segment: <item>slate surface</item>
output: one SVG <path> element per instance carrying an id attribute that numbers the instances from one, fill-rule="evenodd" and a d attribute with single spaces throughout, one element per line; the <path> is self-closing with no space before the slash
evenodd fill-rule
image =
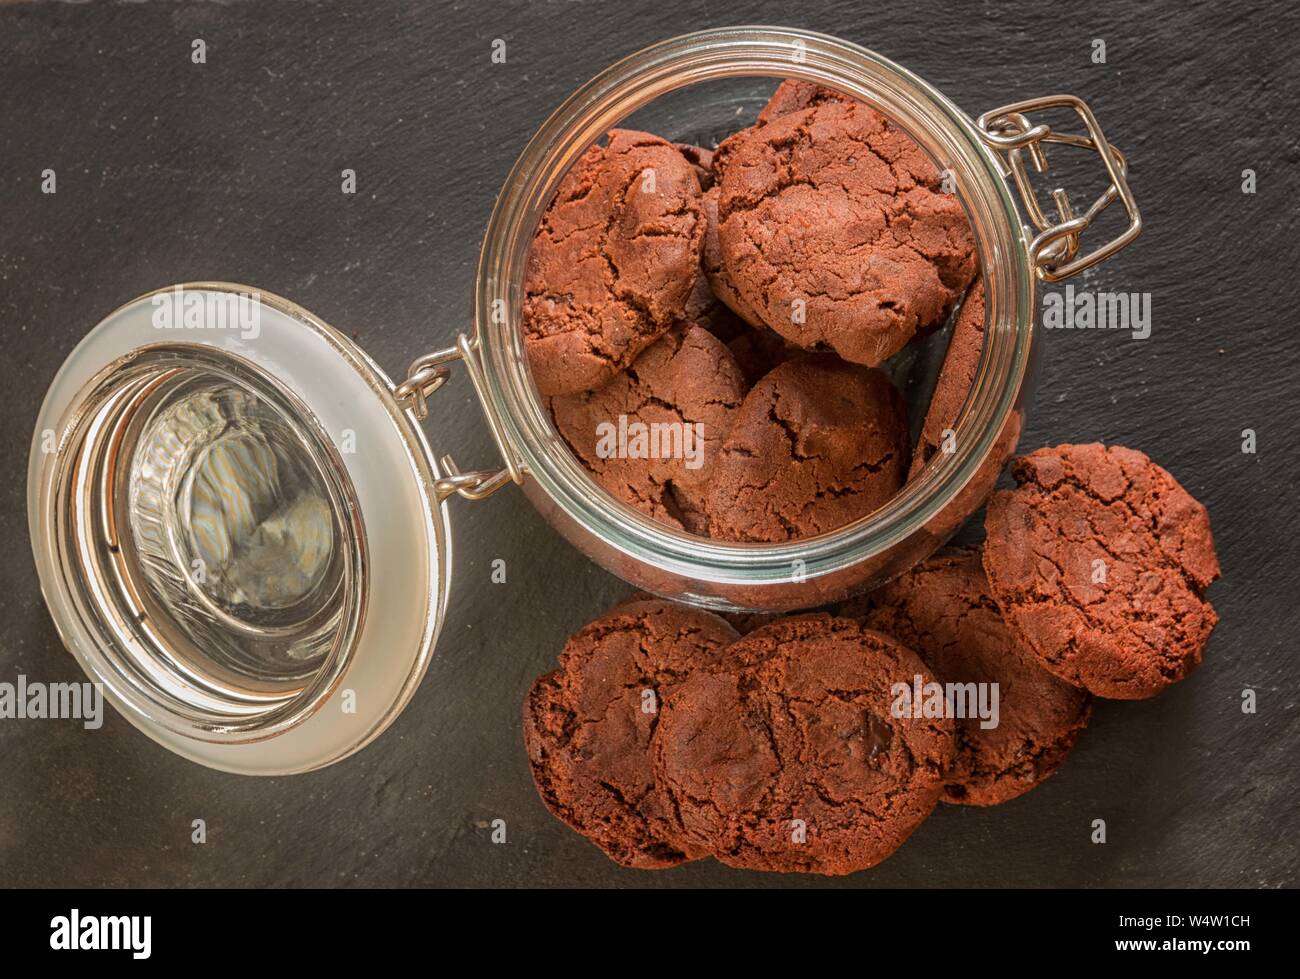
<path id="1" fill-rule="evenodd" d="M 1297 377 L 1300 347 L 1290 281 L 1296 270 L 1296 10 L 1262 3 L 1134 5 L 731 3 L 666 0 L 642 6 L 624 3 L 0 4 L 0 331 L 5 393 L 0 448 L 0 680 L 80 678 L 45 614 L 30 556 L 25 519 L 25 458 L 36 409 L 54 370 L 85 331 L 120 302 L 171 281 L 225 277 L 291 297 L 352 334 L 392 373 L 465 327 L 480 236 L 501 180 L 532 131 L 576 85 L 621 56 L 674 33 L 727 23 L 786 22 L 845 36 L 906 64 L 973 113 L 1016 99 L 1067 90 L 1084 96 L 1133 162 L 1132 184 L 1148 225 L 1143 240 L 1085 281 L 1087 286 L 1152 293 L 1153 333 L 1143 342 L 1118 332 L 1048 333 L 1025 446 L 1099 439 L 1146 449 L 1210 507 L 1225 576 L 1210 593 L 1222 619 L 1201 672 L 1150 703 L 1104 703 L 1065 769 L 1027 797 L 993 810 L 941 808 L 889 862 L 835 885 L 1281 885 L 1297 883 L 1297 638 Z M 380 885 L 815 886 L 823 881 L 739 873 L 707 861 L 658 875 L 621 870 L 547 814 L 532 788 L 519 735 L 519 704 L 531 677 L 549 668 L 567 635 L 629 590 L 562 542 L 514 490 L 453 511 L 457 556 L 453 604 L 436 659 L 415 701 L 383 739 L 342 765 L 294 779 L 250 780 L 209 772 L 165 753 L 114 714 L 97 733 L 65 721 L 0 721 L 0 885 Z M 431 441 L 463 460 L 487 460 L 487 434 L 461 377 L 437 398 Z M 358 171 L 357 196 L 339 194 L 341 168 Z M 508 564 L 507 585 L 489 583 L 491 558 Z M 493 845 L 487 825 L 504 817 L 509 843 Z M 58 194 L 40 194 L 39 174 L 56 169 Z M 190 844 L 190 821 L 204 818 L 208 844 Z M 1244 687 L 1258 691 L 1258 714 L 1239 710 Z M 207 41 L 207 65 L 190 63 L 191 40 Z M 1088 841 L 1095 818 L 1107 820 L 1108 844 Z M 1242 194 L 1242 169 L 1257 171 L 1258 193 Z M 1244 428 L 1258 432 L 1258 453 L 1240 451 Z M 506 39 L 506 64 L 490 63 L 493 39 Z M 1090 62 L 1093 38 L 1106 40 L 1106 64 Z"/>

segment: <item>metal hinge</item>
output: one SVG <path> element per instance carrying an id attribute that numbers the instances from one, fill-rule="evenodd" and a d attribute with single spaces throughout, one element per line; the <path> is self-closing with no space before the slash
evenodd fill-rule
<path id="1" fill-rule="evenodd" d="M 450 376 L 449 364 L 458 360 L 465 365 L 491 433 L 506 466 L 500 470 L 479 470 L 463 472 L 449 454 L 439 459 L 446 474 L 436 481 L 435 488 L 440 503 L 454 494 L 472 500 L 484 499 L 508 483 L 522 484 L 523 473 L 506 443 L 501 422 L 489 398 L 485 396 L 486 387 L 476 342 L 461 334 L 454 346 L 426 354 L 413 361 L 408 370 L 406 379 L 395 387 L 394 396 L 400 406 L 410 410 L 419 421 L 424 421 L 428 416 L 427 398 L 443 386 Z"/>
<path id="2" fill-rule="evenodd" d="M 985 141 L 1009 159 L 1011 171 L 1027 212 L 1038 233 L 1029 246 L 1029 256 L 1038 276 L 1049 283 L 1063 280 L 1097 264 L 1131 243 L 1141 233 L 1142 221 L 1127 183 L 1127 163 L 1122 153 L 1106 141 L 1091 109 L 1076 96 L 1058 95 L 1022 101 L 984 113 L 976 123 Z M 1051 191 L 1059 221 L 1051 221 L 1042 211 L 1026 170 L 1023 154 L 1027 150 L 1036 173 L 1045 173 L 1048 167 L 1044 146 L 1051 142 L 1093 150 L 1101 157 L 1111 184 L 1083 215 L 1076 215 L 1064 188 Z M 1129 222 L 1127 229 L 1112 240 L 1079 258 L 1080 236 L 1117 198 L 1123 203 Z M 1045 124 L 1031 124 L 1026 114 L 1054 108 L 1072 108 L 1083 121 L 1088 135 L 1057 132 Z"/>

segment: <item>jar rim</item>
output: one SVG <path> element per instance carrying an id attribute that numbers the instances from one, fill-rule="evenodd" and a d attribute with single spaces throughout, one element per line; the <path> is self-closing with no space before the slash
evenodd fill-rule
<path id="1" fill-rule="evenodd" d="M 624 58 L 579 88 L 538 129 L 517 160 L 489 219 L 480 256 L 475 295 L 475 336 L 484 356 L 485 394 L 492 401 L 517 464 L 568 518 L 627 556 L 667 573 L 718 584 L 759 586 L 789 583 L 794 565 L 805 580 L 832 574 L 882 554 L 926 525 L 952 503 L 996 449 L 999 434 L 1017 407 L 1031 362 L 1034 281 L 1019 215 L 997 158 L 968 116 L 920 77 L 866 48 L 824 34 L 777 27 L 735 27 L 701 31 L 661 42 Z M 527 259 L 535 229 L 567 170 L 593 142 L 632 112 L 663 94 L 700 82 L 739 76 L 798 78 L 837 89 L 869 103 L 899 125 L 953 175 L 976 240 L 986 292 L 986 336 L 970 390 L 954 424 L 956 449 L 943 465 L 930 464 L 878 510 L 833 532 L 787 542 L 758 544 L 717 541 L 677 531 L 615 499 L 598 486 L 559 437 L 532 380 L 519 324 Z"/>

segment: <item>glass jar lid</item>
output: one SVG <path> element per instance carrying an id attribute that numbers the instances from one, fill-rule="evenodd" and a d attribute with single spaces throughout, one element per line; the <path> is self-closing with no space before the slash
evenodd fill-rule
<path id="1" fill-rule="evenodd" d="M 42 589 L 65 644 L 109 699 L 133 724 L 170 749 L 208 766 L 241 773 L 280 774 L 320 768 L 357 750 L 382 732 L 409 700 L 425 671 L 446 607 L 451 542 L 437 468 L 424 437 L 382 371 L 349 339 L 291 302 L 244 287 L 217 282 L 164 288 L 126 304 L 93 329 L 67 360 L 49 389 L 38 420 L 29 466 L 29 523 Z"/>

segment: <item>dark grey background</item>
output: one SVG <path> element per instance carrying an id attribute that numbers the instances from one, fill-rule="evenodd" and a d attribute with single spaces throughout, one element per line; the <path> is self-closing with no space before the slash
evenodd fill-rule
<path id="1" fill-rule="evenodd" d="M 121 302 L 166 283 L 212 277 L 240 281 L 292 298 L 353 335 L 391 372 L 465 328 L 480 234 L 509 165 L 535 128 L 578 84 L 623 55 L 675 33 L 730 23 L 786 23 L 834 33 L 882 52 L 927 78 L 973 114 L 1016 99 L 1064 90 L 1084 96 L 1133 163 L 1132 184 L 1148 226 L 1142 240 L 1088 279 L 1095 287 L 1152 292 L 1155 329 L 1144 343 L 1121 333 L 1046 333 L 1040 383 L 1022 446 L 1101 439 L 1147 450 L 1210 507 L 1225 575 L 1210 594 L 1222 618 L 1200 672 L 1149 703 L 1104 703 L 1065 769 L 1027 797 L 991 810 L 942 807 L 895 857 L 843 885 L 1280 885 L 1297 883 L 1297 574 L 1295 540 L 1300 339 L 1295 309 L 1298 17 L 1290 5 L 1255 4 L 755 3 L 662 0 L 641 7 L 626 2 L 0 5 L 0 332 L 5 394 L 0 441 L 0 680 L 79 678 L 46 616 L 30 556 L 25 517 L 25 457 L 43 389 L 82 333 Z M 414 702 L 384 738 L 351 760 L 313 775 L 260 781 L 212 773 L 170 755 L 111 713 L 98 733 L 70 721 L 0 721 L 0 885 L 815 885 L 823 881 L 733 872 L 709 860 L 657 875 L 622 870 L 546 813 L 531 784 L 519 733 L 520 698 L 572 631 L 630 590 L 564 544 L 513 489 L 476 505 L 456 503 L 454 603 L 435 660 Z M 435 402 L 431 441 L 464 462 L 490 462 L 488 439 L 463 377 Z M 342 168 L 358 171 L 359 194 L 339 194 Z M 507 819 L 509 843 L 491 844 L 487 823 Z M 489 561 L 507 560 L 509 583 L 491 585 Z M 39 193 L 40 172 L 58 171 L 58 195 Z M 1258 690 L 1259 714 L 1241 714 L 1241 691 Z M 1092 819 L 1107 820 L 1109 843 L 1089 843 Z M 1258 455 L 1240 452 L 1242 429 L 1258 430 Z M 210 827 L 206 846 L 188 842 L 194 817 Z M 207 65 L 189 62 L 194 37 L 208 42 Z M 1258 171 L 1259 193 L 1241 193 L 1242 169 Z M 1107 64 L 1090 63 L 1092 38 L 1107 41 Z M 507 64 L 490 63 L 490 43 L 507 40 Z"/>

